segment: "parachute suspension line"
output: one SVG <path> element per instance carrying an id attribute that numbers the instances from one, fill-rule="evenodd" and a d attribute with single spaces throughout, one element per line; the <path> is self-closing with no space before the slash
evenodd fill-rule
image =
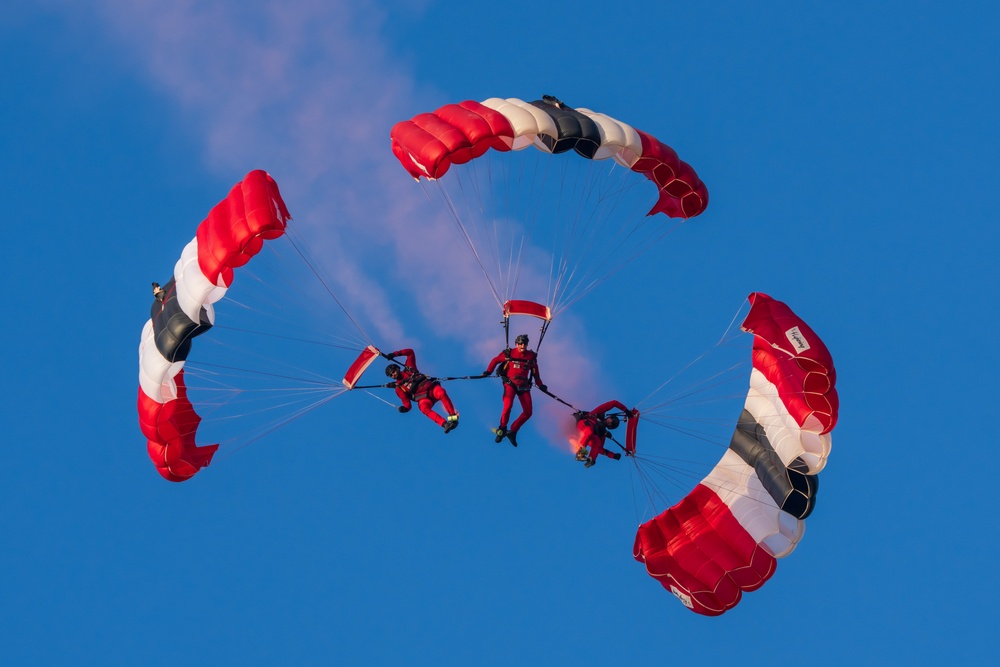
<path id="1" fill-rule="evenodd" d="M 645 421 L 690 438 L 721 447 L 728 446 L 728 442 L 721 442 L 702 431 L 696 430 L 692 427 L 682 427 L 673 423 L 683 421 L 678 418 L 670 422 L 659 419 L 655 413 L 650 417 L 648 417 L 649 413 L 644 412 L 642 416 Z M 693 424 L 701 424 L 708 423 L 704 420 L 691 419 L 689 420 L 682 420 Z"/>
<path id="2" fill-rule="evenodd" d="M 347 318 L 355 327 L 367 343 L 373 345 L 373 341 L 364 330 L 339 299 L 308 258 L 296 241 L 292 230 L 288 229 L 285 234 L 292 246 L 329 295 L 340 308 Z"/>
<path id="3" fill-rule="evenodd" d="M 673 488 L 683 495 L 691 486 L 692 482 L 696 483 L 702 479 L 700 475 L 694 474 L 680 466 L 651 458 L 636 456 L 637 469 L 639 473 L 651 507 L 655 513 L 655 508 L 672 505 L 677 500 L 672 498 L 664 491 L 665 487 Z"/>
<path id="4" fill-rule="evenodd" d="M 662 408 L 703 393 L 720 386 L 724 386 L 731 383 L 736 378 L 742 379 L 745 377 L 741 370 L 750 362 L 741 361 L 731 365 L 676 395 L 665 400 L 658 404 L 645 408 L 644 412 L 655 414 Z M 729 398 L 736 398 L 745 397 L 746 387 L 742 387 L 734 393 L 726 396 L 710 398 L 702 404 L 705 404 Z"/>
<path id="5" fill-rule="evenodd" d="M 320 387 L 327 387 L 336 388 L 342 386 L 341 382 L 328 379 L 316 380 L 256 370 L 224 365 L 214 364 L 201 361 L 194 361 L 188 360 L 185 365 L 185 368 L 192 368 L 196 370 L 204 368 L 212 368 L 224 370 L 237 371 L 242 374 L 256 375 L 287 380 L 293 380 Z"/>
<path id="6" fill-rule="evenodd" d="M 318 372 L 312 368 L 300 366 L 289 362 L 281 364 L 284 374 L 257 370 L 252 360 L 256 359 L 261 362 L 263 367 L 275 368 L 275 359 L 270 355 L 271 347 L 258 345 L 256 339 L 250 347 L 224 342 L 219 338 L 213 338 L 203 343 L 227 348 L 236 352 L 239 359 L 236 365 L 223 366 L 193 362 L 196 368 L 209 367 L 234 371 L 247 376 L 269 377 L 284 380 L 292 380 L 306 382 L 320 386 L 337 386 L 341 384 Z M 356 346 L 347 349 L 355 349 Z"/>
<path id="7" fill-rule="evenodd" d="M 651 495 L 661 499 L 660 503 L 654 507 L 670 506 L 676 502 L 677 498 L 670 498 L 664 490 L 665 485 L 679 490 L 682 496 L 688 492 L 693 484 L 701 483 L 706 480 L 713 481 L 728 488 L 731 492 L 736 493 L 736 489 L 732 488 L 731 480 L 695 472 L 691 467 L 686 468 L 677 464 L 699 465 L 694 462 L 674 459 L 675 463 L 669 463 L 667 458 L 637 457 L 637 468 L 647 481 L 643 485 L 652 490 Z M 768 502 L 749 493 L 739 493 L 740 497 L 763 506 L 768 506 Z"/>
<path id="8" fill-rule="evenodd" d="M 740 306 L 736 309 L 732 318 L 729 324 L 724 331 L 718 342 L 716 343 L 715 347 L 721 347 L 734 338 L 741 337 L 742 332 L 736 325 L 738 320 L 743 319 L 742 315 L 743 311 L 747 309 L 748 303 L 746 299 L 743 299 Z"/>
<path id="9" fill-rule="evenodd" d="M 659 513 L 659 508 L 666 504 L 670 504 L 666 495 L 655 481 L 651 470 L 647 470 L 645 463 L 638 457 L 633 457 L 631 462 L 630 475 L 630 481 L 632 485 L 633 507 L 635 515 L 636 525 L 640 524 Z M 645 498 L 645 507 L 640 510 L 640 501 L 637 495 L 636 486 L 641 487 L 641 493 Z M 679 482 L 673 482 L 677 487 L 682 488 Z"/>
<path id="10" fill-rule="evenodd" d="M 644 225 L 644 217 L 636 224 L 626 227 L 611 224 L 622 204 L 626 193 L 636 186 L 634 179 L 627 178 L 628 174 L 616 165 L 607 165 L 595 160 L 581 160 L 564 163 L 564 184 L 575 184 L 574 188 L 562 197 L 571 197 L 577 208 L 565 212 L 565 231 L 556 236 L 563 241 L 562 249 L 553 254 L 560 257 L 558 268 L 553 268 L 556 284 L 553 290 L 553 308 L 557 311 L 570 306 L 626 265 L 632 258 L 616 263 L 612 260 L 639 227 Z M 588 257 L 589 261 L 571 261 L 575 257 Z M 650 243 L 640 244 L 636 256 Z M 616 219 L 629 219 L 633 217 L 624 213 Z M 576 167 L 570 176 L 571 164 Z"/>
<path id="11" fill-rule="evenodd" d="M 342 344 L 340 344 L 314 340 L 264 332 L 241 328 L 215 324 L 213 328 L 219 330 L 226 330 L 250 334 L 257 336 L 286 340 L 337 349 L 352 350 L 357 350 L 357 345 L 345 340 Z"/>
<path id="12" fill-rule="evenodd" d="M 535 346 L 536 353 L 540 347 L 551 321 L 552 320 L 543 320 L 539 330 L 539 338 Z M 505 336 L 505 346 L 507 350 L 511 349 L 510 346 L 509 334 L 510 330 L 509 323 L 509 315 L 505 315 L 502 323 L 504 328 Z"/>
<path id="13" fill-rule="evenodd" d="M 714 350 L 725 346 L 729 341 L 734 339 L 731 333 L 735 324 L 746 305 L 745 299 L 740 307 L 736 310 L 732 319 L 720 339 L 712 346 L 690 361 L 637 403 L 637 406 L 641 406 L 654 395 L 661 391 L 665 386 L 674 381 L 677 377 L 710 354 Z M 744 361 L 740 361 L 709 378 L 705 381 L 719 377 L 724 373 L 731 372 L 743 366 Z M 679 397 L 643 409 L 643 412 L 652 411 L 676 401 Z"/>
<path id="14" fill-rule="evenodd" d="M 374 393 L 365 389 L 364 393 L 391 407 L 395 407 L 395 405 L 389 401 L 388 401 Z"/>
<path id="15" fill-rule="evenodd" d="M 539 339 L 535 346 L 536 354 L 540 347 L 546 333 L 551 320 L 544 320 L 540 328 Z"/>
<path id="16" fill-rule="evenodd" d="M 548 172 L 540 169 L 538 157 L 527 158 L 527 153 L 538 153 L 526 150 L 511 155 L 488 152 L 485 160 L 473 161 L 462 167 L 461 174 L 466 174 L 477 183 L 480 179 L 475 175 L 480 164 L 485 165 L 489 186 L 486 191 L 489 201 L 480 201 L 481 215 L 472 218 L 482 221 L 484 241 L 490 245 L 494 259 L 498 284 L 502 285 L 501 298 L 505 302 L 517 292 L 524 264 L 524 259 L 539 218 L 539 206 L 532 193 L 544 187 Z M 542 172 L 540 186 L 538 182 L 540 170 Z"/>
<path id="17" fill-rule="evenodd" d="M 552 160 L 553 156 L 549 154 L 542 154 L 535 150 L 536 154 L 532 160 L 525 159 L 519 173 L 517 194 L 524 193 L 526 201 L 522 209 L 526 211 L 526 231 L 522 236 L 518 255 L 517 276 L 513 285 L 515 289 L 519 280 L 524 254 L 531 241 L 535 236 L 535 231 L 539 223 L 539 219 L 542 214 L 540 205 L 541 193 L 545 191 L 550 180 Z M 529 187 L 526 183 L 540 183 L 538 187 Z M 552 292 L 550 286 L 549 291 L 549 306 L 552 302 L 551 296 Z M 522 206 L 518 202 L 516 210 L 521 210 Z M 530 168 L 530 175 L 525 172 Z"/>
<path id="18" fill-rule="evenodd" d="M 629 463 L 629 478 L 632 500 L 635 524 L 639 525 L 643 522 L 641 517 L 643 516 L 639 509 L 639 504 L 636 493 L 636 486 L 640 479 L 640 471 L 634 457 L 629 457 L 633 459 Z"/>
<path id="19" fill-rule="evenodd" d="M 227 305 L 239 308 L 253 315 L 254 326 L 264 328 L 268 322 L 283 331 L 289 328 L 289 322 L 295 322 L 298 329 L 301 322 L 301 310 L 288 297 L 292 295 L 308 297 L 311 305 L 316 302 L 305 292 L 304 285 L 313 286 L 313 280 L 305 277 L 301 271 L 293 273 L 287 271 L 273 272 L 264 277 L 255 269 L 261 265 L 259 260 L 241 268 L 241 285 L 251 280 L 258 284 L 259 289 L 255 290 L 253 304 L 235 300 L 232 289 L 226 292 L 225 300 Z M 354 350 L 364 345 L 359 337 L 345 332 L 337 333 L 325 330 L 322 336 L 312 335 L 316 340 L 277 335 L 259 329 L 246 329 L 216 325 L 216 327 L 251 335 L 328 347 Z M 286 234 L 282 244 L 272 243 L 265 244 L 260 255 L 266 254 L 281 265 L 292 264 L 312 270 L 297 252 L 288 251 L 289 246 L 294 250 L 293 240 Z"/>
<path id="20" fill-rule="evenodd" d="M 311 380 L 301 380 L 307 385 L 298 387 L 244 389 L 227 381 L 218 371 L 207 372 L 198 364 L 187 366 L 191 373 L 206 385 L 196 389 L 202 397 L 198 404 L 203 407 L 201 423 L 225 424 L 243 424 L 243 419 L 251 415 L 259 416 L 247 430 L 220 441 L 224 444 L 229 444 L 250 438 L 248 444 L 274 431 L 298 417 L 344 393 L 344 387 L 329 383 L 322 383 Z M 253 374 L 272 377 L 283 377 L 272 373 L 242 371 L 230 377 L 237 378 Z M 234 411 L 225 409 L 241 405 L 243 409 Z M 215 368 L 227 368 L 209 364 L 203 364 Z M 223 414 L 215 415 L 218 409 L 223 409 Z"/>
<path id="21" fill-rule="evenodd" d="M 676 228 L 677 223 L 648 243 L 640 244 L 640 248 L 631 255 L 614 265 L 602 276 L 595 277 L 586 282 L 581 281 L 581 286 L 576 290 L 571 298 L 567 297 L 564 307 L 570 307 L 598 286 L 615 275 L 642 254 L 648 247 L 657 243 L 661 239 Z M 621 247 L 627 239 L 627 237 L 617 245 L 615 249 Z"/>
<path id="22" fill-rule="evenodd" d="M 634 473 L 630 468 L 630 480 L 632 484 L 633 503 L 637 524 L 641 524 L 646 517 L 646 512 L 655 513 L 656 508 L 661 507 L 665 502 L 664 495 L 653 481 L 650 472 L 646 470 L 645 466 L 640 465 L 640 457 L 633 457 L 632 463 L 634 467 Z M 642 494 L 645 498 L 645 508 L 640 512 L 636 488 L 636 484 L 640 485 Z"/>
<path id="23" fill-rule="evenodd" d="M 465 226 L 452 198 L 446 188 L 438 180 L 436 183 L 438 192 L 447 209 L 451 214 L 453 221 L 457 226 L 466 245 L 469 249 L 476 261 L 487 282 L 497 304 L 502 307 L 503 301 L 483 262 L 481 257 L 468 231 Z M 423 186 L 422 180 L 420 185 Z"/>
<path id="24" fill-rule="evenodd" d="M 553 284 L 550 290 L 550 301 L 553 307 L 559 306 L 561 300 L 560 295 L 566 289 L 565 285 L 572 276 L 573 271 L 569 270 L 569 259 L 579 235 L 578 224 L 579 212 L 581 204 L 578 197 L 572 198 L 577 204 L 577 209 L 574 213 L 569 210 L 563 211 L 563 202 L 571 201 L 567 192 L 570 183 L 569 172 L 572 165 L 569 160 L 563 159 L 556 210 L 553 212 L 555 228 L 551 249 L 552 263 L 550 270 Z M 557 156 L 551 156 L 551 160 L 555 160 Z M 564 158 L 572 157 L 567 154 Z"/>
<path id="25" fill-rule="evenodd" d="M 192 376 L 211 386 L 197 388 L 200 395 L 209 397 L 198 402 L 203 408 L 202 420 L 217 423 L 227 422 L 245 417 L 251 414 L 262 414 L 282 411 L 289 405 L 301 405 L 304 399 L 311 400 L 318 395 L 326 396 L 332 391 L 336 394 L 342 393 L 339 387 L 328 385 L 315 385 L 302 387 L 243 389 L 225 380 L 222 374 L 217 372 L 206 373 L 200 368 L 191 367 Z M 237 399 L 241 399 L 248 409 L 239 414 L 226 414 L 222 416 L 213 416 L 216 410 L 226 405 L 235 405 Z M 275 403 L 279 395 L 282 399 L 282 403 Z M 243 377 L 234 373 L 231 377 Z"/>
<path id="26" fill-rule="evenodd" d="M 569 258 L 578 252 L 583 256 L 593 257 L 594 261 L 579 263 L 566 277 L 565 291 L 558 294 L 555 300 L 560 309 L 570 306 L 632 262 L 648 248 L 654 245 L 678 226 L 678 222 L 668 226 L 661 223 L 661 216 L 650 216 L 634 209 L 635 204 L 627 199 L 632 190 L 639 192 L 646 183 L 630 178 L 635 175 L 616 164 L 602 165 L 601 161 L 587 160 L 585 170 L 581 168 L 581 190 L 583 194 L 578 201 L 583 212 L 579 227 L 563 237 L 576 242 L 576 246 L 568 242 L 565 257 Z M 610 224 L 614 220 L 635 220 L 633 224 L 622 225 Z M 628 248 L 635 248 L 630 254 L 624 254 Z"/>
<path id="27" fill-rule="evenodd" d="M 662 383 L 654 389 L 646 396 L 636 403 L 636 407 L 642 407 L 646 401 L 659 392 L 667 385 L 675 380 L 681 374 L 707 355 L 709 351 L 705 351 L 690 361 L 684 366 L 669 377 Z M 645 413 L 652 408 L 643 407 L 643 413 Z"/>
<path id="28" fill-rule="evenodd" d="M 559 196 L 554 214 L 556 232 L 552 239 L 552 252 L 553 265 L 551 270 L 553 275 L 553 285 L 551 291 L 551 300 L 554 307 L 562 305 L 562 296 L 568 289 L 579 264 L 570 265 L 570 257 L 576 256 L 579 219 L 583 204 L 580 197 L 571 197 L 570 193 L 575 194 L 575 188 L 570 188 L 570 172 L 573 167 L 580 168 L 575 160 L 567 159 L 576 156 L 564 155 L 559 183 Z M 563 202 L 576 201 L 576 211 L 571 210 L 568 202 L 564 211 Z M 578 176 L 575 181 L 580 181 Z M 555 155 L 552 160 L 557 159 Z"/>
<path id="29" fill-rule="evenodd" d="M 659 513 L 662 506 L 673 504 L 654 477 L 654 473 L 666 479 L 672 485 L 682 490 L 690 485 L 689 479 L 683 482 L 676 480 L 670 473 L 673 468 L 649 460 L 643 457 L 633 456 L 631 461 L 630 478 L 636 524 L 640 524 Z M 641 488 L 641 492 L 645 499 L 645 507 L 640 511 L 636 488 L 638 484 Z"/>
<path id="30" fill-rule="evenodd" d="M 283 419 L 274 422 L 262 432 L 240 445 L 227 452 L 222 458 L 226 458 L 235 453 L 283 427 L 297 420 L 303 416 L 327 403 L 348 390 L 346 388 L 342 388 L 315 402 L 298 410 L 294 413 Z M 231 439 L 226 442 L 230 442 L 235 439 Z"/>
<path id="31" fill-rule="evenodd" d="M 685 495 L 692 485 L 711 478 L 694 472 L 679 465 L 668 463 L 668 459 L 644 457 L 636 457 L 635 464 L 637 473 L 650 504 L 649 508 L 653 515 L 658 514 L 663 506 L 671 506 L 677 502 L 678 498 L 667 493 L 665 489 L 669 487 L 677 490 L 681 496 Z M 759 504 L 763 507 L 767 505 L 766 501 L 749 494 L 741 493 L 741 497 Z M 718 483 L 726 485 L 728 480 L 722 479 L 715 479 Z"/>
<path id="32" fill-rule="evenodd" d="M 486 171 L 486 195 L 490 201 L 484 201 L 482 192 L 478 189 L 480 210 L 480 215 L 472 218 L 483 222 L 483 240 L 489 245 L 495 264 L 497 281 L 502 287 L 500 294 L 502 300 L 506 302 L 516 291 L 516 287 L 519 280 L 525 244 L 524 236 L 515 240 L 512 212 L 518 210 L 517 204 L 511 204 L 512 196 L 516 201 L 519 190 L 511 188 L 515 180 L 511 175 L 513 164 L 505 160 L 496 160 L 493 154 L 489 153 L 486 160 L 474 161 L 465 166 L 473 183 L 479 183 L 481 178 L 476 176 L 481 163 Z M 510 238 L 501 238 L 501 229 L 508 230 Z M 499 171 L 499 180 L 494 179 L 494 163 Z M 492 211 L 494 215 L 487 215 L 487 211 Z"/>

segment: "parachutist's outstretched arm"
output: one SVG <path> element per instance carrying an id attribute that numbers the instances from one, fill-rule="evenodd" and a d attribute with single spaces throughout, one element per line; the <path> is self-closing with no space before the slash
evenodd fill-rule
<path id="1" fill-rule="evenodd" d="M 629 414 L 630 410 L 622 403 L 616 400 L 612 400 L 602 404 L 591 411 L 591 413 L 603 415 L 613 408 L 620 410 L 625 414 Z"/>

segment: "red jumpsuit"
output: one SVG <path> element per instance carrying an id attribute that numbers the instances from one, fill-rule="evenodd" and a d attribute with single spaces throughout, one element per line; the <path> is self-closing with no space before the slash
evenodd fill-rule
<path id="1" fill-rule="evenodd" d="M 600 405 L 577 421 L 577 432 L 580 447 L 590 447 L 588 458 L 592 461 L 596 461 L 596 457 L 600 454 L 614 458 L 614 453 L 605 451 L 604 446 L 608 432 L 604 422 L 607 413 L 614 407 L 629 415 L 633 413 L 620 402 L 613 400 Z"/>
<path id="2" fill-rule="evenodd" d="M 447 393 L 437 380 L 425 376 L 417 370 L 414 351 L 410 349 L 401 349 L 391 354 L 392 357 L 405 356 L 406 360 L 400 374 L 401 379 L 395 382 L 395 391 L 406 411 L 412 408 L 411 400 L 416 401 L 420 411 L 440 427 L 445 423 L 446 419 L 432 409 L 434 405 L 439 400 L 449 416 L 457 414 Z"/>
<path id="3" fill-rule="evenodd" d="M 497 366 L 506 361 L 506 367 L 502 375 L 504 382 L 503 406 L 499 426 L 506 430 L 515 395 L 519 400 L 522 410 L 521 414 L 510 427 L 509 432 L 515 434 L 532 415 L 532 401 L 530 391 L 533 378 L 536 385 L 543 387 L 537 362 L 536 351 L 515 349 L 505 350 L 492 359 L 483 374 L 488 375 L 494 372 Z"/>

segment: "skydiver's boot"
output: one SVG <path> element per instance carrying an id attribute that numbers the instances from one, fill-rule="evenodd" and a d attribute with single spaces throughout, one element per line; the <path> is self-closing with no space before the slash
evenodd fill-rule
<path id="1" fill-rule="evenodd" d="M 517 447 L 518 445 L 516 438 L 516 432 L 512 431 L 508 431 L 506 435 L 512 446 Z"/>
<path id="2" fill-rule="evenodd" d="M 507 436 L 507 432 L 506 428 L 502 426 L 498 426 L 496 429 L 492 429 L 495 435 L 495 443 L 500 443 Z"/>
<path id="3" fill-rule="evenodd" d="M 621 453 L 614 453 L 611 458 L 612 458 L 617 461 L 621 459 Z"/>
<path id="4" fill-rule="evenodd" d="M 452 430 L 458 427 L 458 414 L 454 415 L 450 415 L 443 424 L 443 429 L 446 434 Z"/>
<path id="5" fill-rule="evenodd" d="M 596 464 L 596 460 L 588 457 L 585 461 L 584 466 L 585 468 L 589 468 Z"/>
<path id="6" fill-rule="evenodd" d="M 587 458 L 587 453 L 586 448 L 580 447 L 576 452 L 575 456 L 575 460 L 581 462 L 585 461 Z"/>

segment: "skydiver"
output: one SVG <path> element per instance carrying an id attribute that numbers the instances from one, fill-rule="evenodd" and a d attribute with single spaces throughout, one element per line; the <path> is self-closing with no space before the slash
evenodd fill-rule
<path id="1" fill-rule="evenodd" d="M 397 408 L 400 413 L 407 413 L 412 407 L 411 401 L 416 401 L 421 412 L 443 429 L 446 434 L 458 426 L 458 415 L 447 393 L 438 380 L 424 375 L 417 369 L 414 350 L 410 349 L 402 349 L 382 356 L 391 361 L 385 368 L 386 376 L 394 380 L 386 386 L 393 387 L 403 404 Z M 439 400 L 448 414 L 447 419 L 434 411 L 433 406 Z M 397 356 L 405 356 L 405 362 L 402 368 L 394 361 Z"/>
<path id="2" fill-rule="evenodd" d="M 166 294 L 158 282 L 152 282 L 152 289 L 154 298 L 158 301 L 162 302 Z"/>
<path id="3" fill-rule="evenodd" d="M 533 382 L 543 391 L 547 391 L 546 385 L 542 383 L 537 361 L 537 352 L 526 349 L 530 338 L 525 334 L 519 334 L 515 340 L 515 349 L 506 348 L 491 360 L 486 370 L 482 373 L 482 377 L 487 377 L 496 369 L 498 374 L 503 380 L 503 405 L 498 428 L 494 429 L 496 443 L 500 443 L 506 436 L 514 447 L 517 447 L 516 433 L 532 415 L 532 401 L 530 391 Z M 522 410 L 521 414 L 508 429 L 507 427 L 515 395 L 519 400 Z"/>
<path id="4" fill-rule="evenodd" d="M 609 452 L 604 449 L 604 444 L 610 430 L 616 429 L 621 422 L 616 414 L 606 415 L 612 408 L 616 408 L 624 413 L 625 420 L 636 417 L 638 412 L 627 408 L 620 402 L 613 400 L 600 405 L 589 412 L 579 411 L 573 414 L 577 421 L 576 425 L 579 444 L 576 454 L 576 461 L 583 461 L 586 469 L 596 464 L 596 457 L 601 454 L 619 461 L 622 454 Z"/>

